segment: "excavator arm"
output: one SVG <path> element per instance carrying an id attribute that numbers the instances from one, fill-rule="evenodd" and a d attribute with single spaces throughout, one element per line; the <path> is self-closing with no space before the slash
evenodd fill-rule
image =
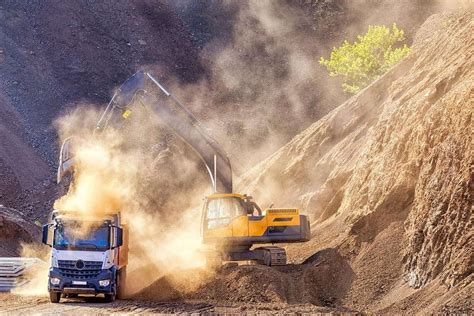
<path id="1" fill-rule="evenodd" d="M 125 124 L 126 120 L 133 112 L 138 103 L 156 113 L 160 120 L 173 130 L 178 135 L 196 152 L 203 162 L 209 174 L 214 192 L 225 193 L 232 193 L 232 171 L 229 159 L 220 144 L 206 133 L 195 116 L 185 107 L 157 80 L 149 73 L 139 71 L 125 81 L 116 92 L 98 121 L 95 132 L 99 133 L 111 126 L 118 128 Z M 58 172 L 58 184 L 65 174 L 72 171 L 74 158 L 71 153 L 71 143 L 72 138 L 68 138 L 63 144 L 60 155 L 60 162 Z"/>

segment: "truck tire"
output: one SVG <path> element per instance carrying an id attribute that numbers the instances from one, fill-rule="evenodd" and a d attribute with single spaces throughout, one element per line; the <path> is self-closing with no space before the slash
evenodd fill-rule
<path id="1" fill-rule="evenodd" d="M 58 303 L 60 302 L 61 294 L 62 293 L 58 292 L 51 291 L 49 292 L 50 302 L 53 303 Z"/>
<path id="2" fill-rule="evenodd" d="M 116 294 L 114 293 L 110 293 L 112 294 L 104 294 L 105 298 L 105 301 L 108 303 L 114 302 L 116 298 Z"/>
<path id="3" fill-rule="evenodd" d="M 117 284 L 118 279 L 118 275 L 116 275 L 115 280 L 115 284 L 113 288 L 112 293 L 108 294 L 104 294 L 105 300 L 107 303 L 114 302 L 116 298 L 118 283 Z"/>

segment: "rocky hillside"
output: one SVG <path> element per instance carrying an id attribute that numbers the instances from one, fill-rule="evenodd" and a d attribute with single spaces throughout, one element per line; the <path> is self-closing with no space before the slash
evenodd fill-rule
<path id="1" fill-rule="evenodd" d="M 161 3 L 118 1 L 113 3 L 80 1 L 69 2 L 54 1 L 3 1 L 0 5 L 0 204 L 20 209 L 33 217 L 45 218 L 56 198 L 54 176 L 58 147 L 55 120 L 78 104 L 101 105 L 107 101 L 116 85 L 142 67 L 153 64 L 161 76 L 169 75 L 183 82 L 193 82 L 205 74 L 204 68 L 199 61 L 198 50 L 186 25 L 169 5 Z"/>
<path id="2" fill-rule="evenodd" d="M 19 193 L 25 188 L 31 187 L 34 183 L 38 183 L 47 178 L 49 174 L 49 170 L 47 166 L 35 150 L 28 144 L 27 137 L 27 131 L 19 115 L 3 95 L 0 92 L 0 196 L 0 204 L 14 206 Z"/>
<path id="3" fill-rule="evenodd" d="M 105 2 L 48 0 L 44 1 L 3 1 L 0 5 L 0 108 L 23 130 L 7 127 L 0 132 L 15 140 L 18 145 L 0 153 L 0 203 L 28 211 L 36 217 L 46 213 L 55 197 L 53 180 L 58 146 L 54 120 L 79 105 L 103 106 L 108 100 L 114 88 L 138 69 L 151 69 L 168 84 L 173 86 L 172 91 L 187 103 L 231 154 L 236 172 L 240 172 L 281 146 L 297 133 L 347 98 L 339 92 L 338 82 L 330 81 L 316 60 L 344 39 L 365 31 L 368 23 L 397 23 L 405 29 L 409 39 L 418 25 L 437 8 L 436 3 L 417 0 L 377 1 L 365 0 L 358 3 L 337 0 L 319 1 L 240 1 L 236 2 L 210 1 L 123 1 Z M 31 175 L 27 183 L 15 175 L 12 170 Z M 0 126 L 10 126 L 9 117 L 0 116 Z M 36 158 L 23 161 L 27 156 Z"/>
<path id="4" fill-rule="evenodd" d="M 474 73 L 474 17 L 472 13 L 459 14 L 441 14 L 430 17 L 416 34 L 412 53 L 383 77 L 312 125 L 268 159 L 259 164 L 242 178 L 240 185 L 243 191 L 252 192 L 262 203 L 295 204 L 311 216 L 313 239 L 302 249 L 293 249 L 294 256 L 301 259 L 320 248 L 336 246 L 350 262 L 356 275 L 345 301 L 352 308 L 368 310 L 400 311 L 407 308 L 413 311 L 450 309 L 449 299 L 439 293 L 461 290 L 464 299 L 472 289 L 472 282 L 473 256 L 472 204 L 473 180 L 473 149 L 472 128 Z M 472 301 L 460 299 L 461 308 L 472 308 Z M 410 291 L 407 285 L 422 289 Z M 415 299 L 423 297 L 423 305 Z"/>

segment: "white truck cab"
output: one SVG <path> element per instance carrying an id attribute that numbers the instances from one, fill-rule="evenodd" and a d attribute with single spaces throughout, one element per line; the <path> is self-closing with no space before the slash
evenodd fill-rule
<path id="1" fill-rule="evenodd" d="M 61 297 L 75 297 L 83 294 L 96 295 L 103 294 L 106 301 L 114 301 L 116 297 L 122 294 L 125 281 L 128 256 L 128 232 L 126 228 L 121 222 L 119 213 L 88 217 L 78 213 L 53 211 L 51 223 L 43 226 L 43 243 L 52 247 L 51 266 L 49 271 L 48 288 L 51 302 L 58 303 Z"/>

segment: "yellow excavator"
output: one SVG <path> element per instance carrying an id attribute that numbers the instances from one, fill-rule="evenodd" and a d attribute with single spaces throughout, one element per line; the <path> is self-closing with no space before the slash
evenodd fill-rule
<path id="1" fill-rule="evenodd" d="M 119 128 L 128 120 L 133 119 L 133 112 L 140 107 L 155 111 L 160 120 L 168 126 L 188 144 L 192 147 L 201 159 L 210 177 L 213 194 L 206 197 L 202 214 L 202 239 L 204 244 L 212 246 L 213 251 L 208 253 L 209 261 L 215 263 L 225 261 L 252 261 L 270 266 L 286 264 L 286 252 L 284 248 L 273 246 L 263 246 L 254 248 L 254 245 L 304 242 L 310 240 L 310 227 L 308 217 L 295 208 L 271 208 L 263 210 L 248 195 L 234 193 L 232 183 L 232 169 L 229 159 L 220 144 L 206 133 L 195 116 L 172 95 L 151 73 L 139 71 L 125 81 L 117 90 L 97 123 L 96 132 L 101 132 L 109 126 Z M 61 149 L 58 173 L 58 184 L 66 173 L 72 171 L 74 164 L 70 149 L 73 137 L 64 142 Z"/>
<path id="2" fill-rule="evenodd" d="M 250 196 L 232 193 L 222 194 L 217 193 L 206 197 L 202 217 L 203 244 L 215 246 L 214 254 L 209 253 L 209 261 L 215 265 L 223 261 L 245 261 L 250 260 L 270 266 L 286 265 L 286 252 L 284 248 L 273 246 L 265 246 L 251 249 L 255 244 L 291 243 L 308 241 L 310 237 L 310 228 L 307 216 L 301 215 L 298 209 L 292 208 L 271 208 L 262 212 L 255 202 L 251 200 Z"/>

